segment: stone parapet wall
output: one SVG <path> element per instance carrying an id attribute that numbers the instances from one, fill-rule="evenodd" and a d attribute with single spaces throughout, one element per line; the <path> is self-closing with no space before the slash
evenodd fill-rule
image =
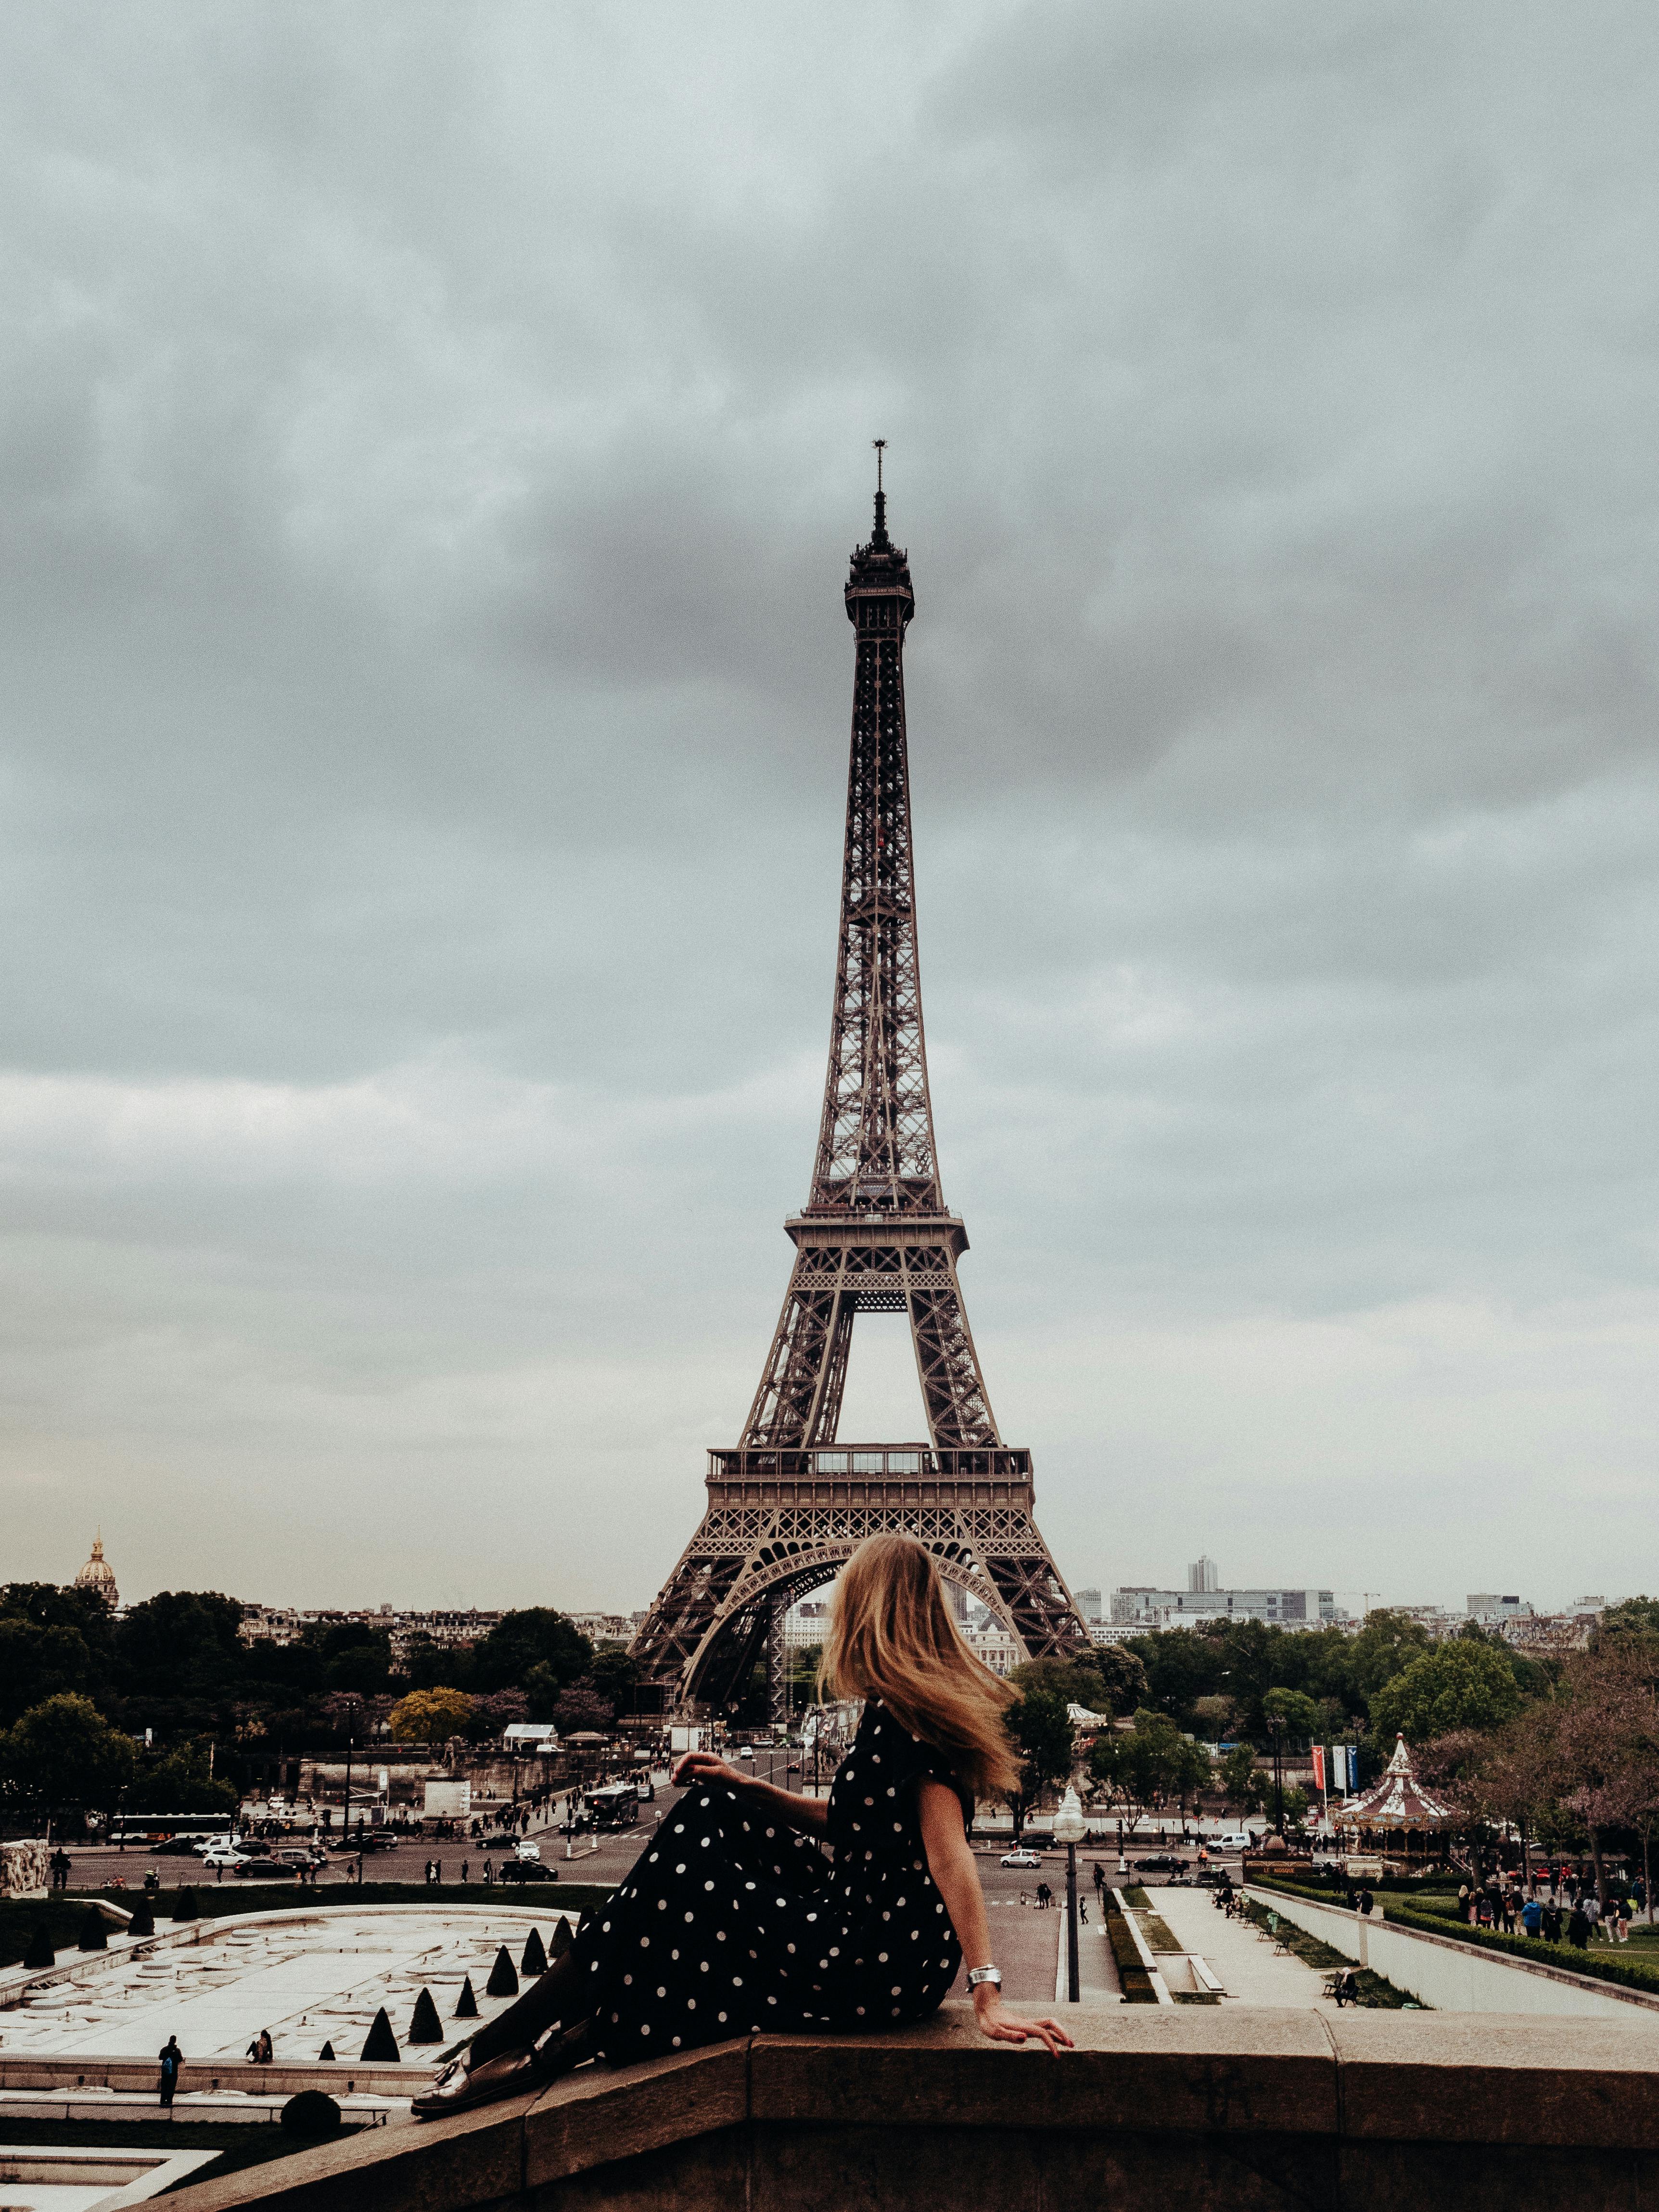
<path id="1" fill-rule="evenodd" d="M 1659 2026 L 1659 1996 L 1563 1970 L 1553 1963 L 1492 1952 L 1443 1936 L 1264 1887 L 1250 1887 L 1245 1894 L 1437 2011 L 1489 2013 L 1567 2019 L 1630 2019 L 1632 2011 L 1650 2014 Z"/>
<path id="2" fill-rule="evenodd" d="M 1392 2012 L 1327 2014 L 1264 2008 L 1064 2008 L 1079 2047 L 1058 2057 L 983 2042 L 966 2006 L 951 2003 L 933 2022 L 879 2038 L 750 2038 L 640 2068 L 587 2069 L 544 2094 L 424 2127 L 393 2128 L 179 2192 L 175 2212 L 853 2212 L 947 2206 L 969 2212 L 1075 2212 L 1079 2206 L 1183 2212 L 1489 2212 L 1626 2211 L 1659 2197 L 1659 2024 L 1632 2013 L 1620 2023 Z"/>

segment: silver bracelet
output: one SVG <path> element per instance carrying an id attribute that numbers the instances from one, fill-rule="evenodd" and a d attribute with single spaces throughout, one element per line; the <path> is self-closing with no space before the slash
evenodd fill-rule
<path id="1" fill-rule="evenodd" d="M 1000 1991 L 1002 1986 L 1002 1978 L 1000 1969 L 993 1964 L 971 1969 L 966 1976 L 970 1992 L 982 1984 L 993 1985 Z"/>

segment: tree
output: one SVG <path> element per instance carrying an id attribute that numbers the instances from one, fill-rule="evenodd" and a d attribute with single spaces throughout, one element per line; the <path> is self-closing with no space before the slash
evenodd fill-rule
<path id="1" fill-rule="evenodd" d="M 562 1613 L 545 1607 L 510 1611 L 473 1649 L 473 1680 L 481 1692 L 508 1687 L 520 1687 L 535 1700 L 550 1681 L 556 1693 L 589 1672 L 593 1656 L 592 1646 Z M 530 1676 L 539 1667 L 548 1670 L 533 1686 Z"/>
<path id="2" fill-rule="evenodd" d="M 561 1733 L 568 1735 L 574 1732 L 608 1733 L 614 1721 L 614 1708 L 609 1701 L 599 1695 L 591 1679 L 584 1679 L 560 1693 L 556 1702 L 553 1717 Z"/>
<path id="3" fill-rule="evenodd" d="M 243 1680 L 243 1655 L 239 1632 L 242 1609 L 239 1601 L 216 1592 L 168 1591 L 132 1607 L 115 1629 L 115 1650 L 125 1690 L 130 1695 L 150 1699 L 216 1701 L 234 1697 Z"/>
<path id="4" fill-rule="evenodd" d="M 132 1741 L 111 1726 L 86 1697 L 67 1692 L 54 1695 L 25 1712 L 0 1742 L 0 1771 L 19 1797 L 46 1807 L 48 1821 L 58 1809 L 111 1808 L 122 1789 L 131 1782 L 137 1762 Z"/>
<path id="5" fill-rule="evenodd" d="M 475 1705 L 471 1696 L 453 1688 L 436 1687 L 412 1691 L 393 1705 L 389 1718 L 391 1733 L 395 1739 L 404 1741 L 438 1742 L 463 1732 Z"/>
<path id="6" fill-rule="evenodd" d="M 232 1781 L 215 1774 L 209 1744 L 198 1739 L 187 1741 L 141 1771 L 126 1800 L 127 1811 L 161 1814 L 235 1812 L 240 1796 Z"/>
<path id="7" fill-rule="evenodd" d="M 1434 1647 L 1426 1627 L 1403 1613 L 1378 1608 L 1367 1613 L 1359 1631 L 1346 1643 L 1351 1681 L 1358 1700 L 1348 1708 L 1359 1714 L 1367 1711 L 1369 1698 L 1417 1658 Z"/>
<path id="8" fill-rule="evenodd" d="M 1090 1759 L 1091 1777 L 1096 1785 L 1127 1819 L 1131 1834 L 1143 1815 L 1176 1796 L 1184 1804 L 1194 1788 L 1201 1787 L 1210 1778 L 1209 1761 L 1198 1747 L 1188 1742 L 1169 1716 L 1146 1707 L 1136 1712 L 1133 1731 L 1101 1736 L 1093 1746 Z"/>
<path id="9" fill-rule="evenodd" d="M 1032 1690 L 1042 1690 L 1059 1698 L 1063 1705 L 1079 1704 L 1092 1711 L 1102 1711 L 1101 1701 L 1108 1695 L 1103 1678 L 1091 1667 L 1056 1657 L 1043 1657 L 1020 1663 L 1011 1670 L 1007 1680 L 1023 1694 Z"/>
<path id="10" fill-rule="evenodd" d="M 1592 1647 L 1599 1650 L 1605 1643 L 1626 1636 L 1652 1636 L 1659 1633 L 1659 1598 L 1643 1595 L 1626 1599 L 1605 1608 L 1592 1634 Z"/>
<path id="11" fill-rule="evenodd" d="M 1276 1687 L 1267 1692 L 1262 1700 L 1264 1719 L 1281 1722 L 1286 1741 L 1310 1742 L 1318 1734 L 1322 1719 L 1322 1710 L 1313 1698 L 1298 1691 Z"/>
<path id="12" fill-rule="evenodd" d="M 1102 1680 L 1107 1702 L 1103 1704 L 1098 1697 L 1084 1701 L 1115 1714 L 1127 1714 L 1149 1702 L 1146 1668 L 1139 1654 L 1123 1644 L 1092 1646 L 1086 1666 Z"/>
<path id="13" fill-rule="evenodd" d="M 641 1674 L 637 1664 L 623 1648 L 597 1651 L 588 1673 L 597 1695 L 611 1705 L 614 1711 L 634 1713 Z"/>
<path id="14" fill-rule="evenodd" d="M 1224 1695 L 1212 1695 L 1197 1698 L 1193 1705 L 1193 1716 L 1195 1726 L 1206 1740 L 1218 1743 L 1231 1737 L 1237 1725 L 1237 1717 L 1232 1700 Z"/>
<path id="15" fill-rule="evenodd" d="M 1066 1713 L 1065 1700 L 1052 1689 L 1033 1685 L 1004 1714 L 1004 1724 L 1019 1757 L 1022 1783 L 1010 1803 L 1016 1838 L 1022 1832 L 1027 1813 L 1044 1788 L 1070 1778 L 1074 1756 L 1075 1732 Z"/>
<path id="16" fill-rule="evenodd" d="M 1133 1638 L 1126 1648 L 1141 1661 L 1147 1681 L 1146 1705 L 1183 1723 L 1189 1718 L 1194 1701 L 1201 1696 L 1229 1693 L 1229 1684 L 1223 1679 L 1227 1662 L 1218 1638 L 1185 1629 L 1176 1629 Z"/>
<path id="17" fill-rule="evenodd" d="M 402 1672 L 412 1689 L 442 1687 L 465 1689 L 471 1669 L 471 1652 L 467 1645 L 442 1644 L 425 1632 L 410 1637 L 403 1654 Z"/>
<path id="18" fill-rule="evenodd" d="M 1267 1777 L 1256 1765 L 1255 1753 L 1250 1746 L 1241 1743 L 1223 1756 L 1218 1767 L 1218 1778 L 1227 1803 L 1242 1817 L 1261 1813 L 1264 1808 L 1269 1785 Z"/>
<path id="19" fill-rule="evenodd" d="M 1492 1732 L 1510 1719 L 1521 1706 L 1521 1695 L 1504 1654 L 1485 1644 L 1452 1638 L 1423 1652 L 1370 1697 L 1372 1729 L 1384 1741 L 1399 1732 L 1415 1743 L 1463 1728 Z"/>

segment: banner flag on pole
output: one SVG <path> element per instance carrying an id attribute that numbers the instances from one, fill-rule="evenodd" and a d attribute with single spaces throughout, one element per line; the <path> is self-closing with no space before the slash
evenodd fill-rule
<path id="1" fill-rule="evenodd" d="M 1323 1795 L 1326 1790 L 1325 1747 L 1316 1744 L 1312 1747 L 1312 1763 L 1314 1786 Z"/>

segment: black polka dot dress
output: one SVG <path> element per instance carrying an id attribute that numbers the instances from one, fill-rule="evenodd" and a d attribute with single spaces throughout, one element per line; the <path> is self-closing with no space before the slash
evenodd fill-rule
<path id="1" fill-rule="evenodd" d="M 960 1948 L 927 1863 L 919 1820 L 917 1783 L 927 1777 L 961 1788 L 939 1755 L 872 1702 L 831 1786 L 827 1831 L 833 1857 L 726 1785 L 695 1784 L 680 1800 L 607 1904 L 587 1917 L 576 1938 L 574 1962 L 591 1989 L 602 2049 L 614 2063 L 692 2047 L 751 2032 L 859 2031 L 923 2018 L 938 2008 L 961 1966 Z"/>

